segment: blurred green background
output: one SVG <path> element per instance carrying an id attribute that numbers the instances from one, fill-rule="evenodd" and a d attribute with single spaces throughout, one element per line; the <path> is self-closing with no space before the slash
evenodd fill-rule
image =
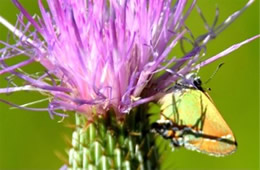
<path id="1" fill-rule="evenodd" d="M 222 115 L 232 129 L 238 141 L 238 148 L 237 152 L 229 156 L 221 158 L 213 157 L 183 149 L 179 149 L 174 152 L 166 152 L 163 169 L 259 169 L 259 41 L 256 40 L 220 60 L 201 69 L 200 74 L 201 78 L 205 81 L 209 78 L 220 63 L 224 62 L 225 64 L 214 77 L 205 87 L 209 87 L 213 90 L 210 93 Z M 67 123 L 58 123 L 59 119 L 51 120 L 47 112 L 34 112 L 12 109 L 7 105 L 0 103 L 0 169 L 58 169 L 63 163 L 61 159 L 57 157 L 57 153 L 65 154 L 64 150 L 68 146 L 65 141 L 64 136 L 70 137 L 71 129 L 64 126 Z M 259 1 L 257 1 L 247 10 L 229 27 L 220 35 L 216 39 L 209 43 L 207 50 L 207 57 L 212 56 L 232 45 L 259 33 Z M 210 1 L 202 0 L 198 3 L 210 24 L 214 20 L 216 4 L 220 7 L 220 16 L 219 23 L 232 13 L 237 10 L 243 7 L 247 0 L 212 0 Z M 41 94 L 25 92 L 7 96 L 0 93 L 0 98 L 21 104 L 36 100 L 41 98 Z M 14 24 L 18 11 L 11 2 L 10 0 L 0 0 L 0 15 L 4 17 Z M 195 10 L 194 10 L 189 18 L 188 23 L 194 34 L 198 35 L 205 32 L 202 21 Z M 35 13 L 39 13 L 36 0 L 21 0 L 21 2 L 31 14 Z M 0 25 L 0 40 L 7 40 L 7 29 Z M 5 87 L 7 84 L 2 75 L 0 78 L 0 87 Z M 32 70 L 38 65 L 33 65 L 25 69 Z M 46 106 L 46 102 L 38 106 Z"/>

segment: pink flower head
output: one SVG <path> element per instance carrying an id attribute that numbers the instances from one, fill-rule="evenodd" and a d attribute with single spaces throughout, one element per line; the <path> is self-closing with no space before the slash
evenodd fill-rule
<path id="1" fill-rule="evenodd" d="M 199 38 L 191 51 L 184 55 L 170 58 L 168 56 L 179 41 L 185 37 L 187 31 L 184 24 L 195 4 L 195 0 L 187 6 L 187 0 L 181 0 L 174 2 L 170 0 L 109 0 L 76 0 L 47 0 L 48 10 L 44 8 L 42 1 L 38 0 L 41 17 L 36 16 L 32 17 L 17 0 L 12 0 L 22 13 L 18 18 L 17 26 L 15 28 L 0 16 L 0 22 L 10 29 L 19 39 L 13 46 L 5 43 L 6 47 L 1 50 L 0 66 L 1 66 L 0 74 L 11 73 L 26 81 L 28 86 L 10 87 L 0 89 L 0 93 L 6 93 L 23 90 L 36 90 L 52 96 L 51 100 L 47 109 L 51 114 L 58 114 L 55 110 L 72 110 L 91 115 L 94 109 L 100 114 L 112 109 L 119 115 L 129 112 L 132 108 L 156 99 L 174 82 L 188 73 L 213 61 L 227 54 L 256 37 L 234 46 L 204 62 L 196 64 L 206 43 L 214 36 L 210 31 Z M 34 62 L 38 62 L 48 70 L 44 74 L 36 78 L 17 69 Z M 21 54 L 27 55 L 28 59 L 12 66 L 7 65 L 4 61 Z M 240 14 L 242 10 L 231 15 L 231 21 L 226 20 L 223 25 L 213 32 L 220 31 Z M 249 6 L 254 1 L 250 1 L 243 9 Z M 30 32 L 32 26 L 36 31 Z M 23 22 L 25 17 L 29 22 Z M 159 77 L 157 73 L 162 73 Z"/>

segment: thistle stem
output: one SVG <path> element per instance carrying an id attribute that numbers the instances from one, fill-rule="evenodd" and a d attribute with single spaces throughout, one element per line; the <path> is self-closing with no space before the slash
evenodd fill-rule
<path id="1" fill-rule="evenodd" d="M 86 117 L 80 114 L 76 114 L 76 128 L 72 135 L 72 147 L 69 152 L 69 169 L 100 169 L 104 170 L 111 169 L 117 169 L 132 170 L 130 169 L 150 170 L 159 169 L 159 156 L 153 133 L 149 133 L 149 121 L 146 113 L 143 108 L 138 108 L 127 115 L 126 115 L 124 120 L 117 120 L 115 115 L 112 111 L 108 112 L 104 115 L 93 115 L 92 121 L 88 121 Z"/>

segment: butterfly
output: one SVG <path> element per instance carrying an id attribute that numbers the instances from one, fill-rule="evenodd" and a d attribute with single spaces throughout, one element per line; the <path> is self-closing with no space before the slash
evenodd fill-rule
<path id="1" fill-rule="evenodd" d="M 193 150 L 213 156 L 225 156 L 234 152 L 237 147 L 237 142 L 231 130 L 217 109 L 212 99 L 206 91 L 201 86 L 201 79 L 193 74 L 184 80 L 186 81 L 179 82 L 166 94 L 158 101 L 161 110 L 160 119 L 151 125 L 152 129 L 166 139 L 170 140 L 174 147 L 180 147 L 182 146 L 189 150 Z"/>

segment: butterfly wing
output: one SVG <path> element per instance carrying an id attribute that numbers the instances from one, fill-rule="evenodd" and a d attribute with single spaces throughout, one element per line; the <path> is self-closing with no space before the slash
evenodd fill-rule
<path id="1" fill-rule="evenodd" d="M 179 138 L 183 138 L 183 145 L 188 149 L 206 153 L 210 155 L 218 156 L 230 154 L 236 150 L 236 141 L 234 136 L 231 130 L 215 106 L 212 100 L 208 94 L 196 89 L 184 88 L 183 89 L 174 91 L 164 96 L 159 102 L 161 105 L 161 109 L 162 115 L 160 121 L 164 121 L 168 119 L 179 126 L 183 126 L 190 127 L 191 131 L 187 131 Z"/>
<path id="2" fill-rule="evenodd" d="M 232 153 L 236 150 L 237 144 L 234 136 L 231 130 L 217 109 L 209 95 L 206 93 L 204 93 L 199 90 L 190 89 L 188 93 L 193 96 L 199 99 L 197 100 L 198 104 L 200 104 L 201 115 L 203 115 L 202 126 L 199 133 L 196 134 L 194 139 L 188 141 L 188 143 L 186 147 L 190 149 L 196 149 L 199 151 L 207 153 L 213 155 L 218 156 L 222 156 L 227 155 Z"/>

